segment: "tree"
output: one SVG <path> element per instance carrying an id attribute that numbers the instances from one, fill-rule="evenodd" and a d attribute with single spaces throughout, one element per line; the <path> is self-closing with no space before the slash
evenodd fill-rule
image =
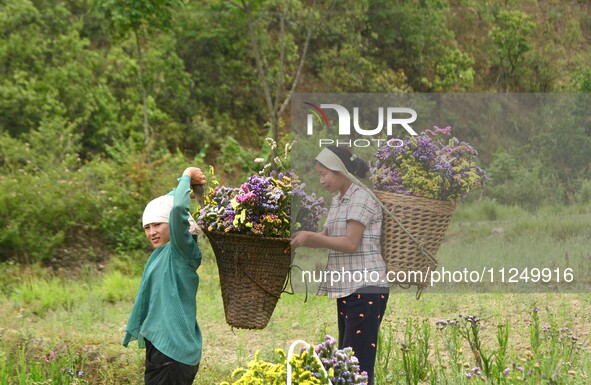
<path id="1" fill-rule="evenodd" d="M 144 31 L 148 26 L 158 29 L 167 29 L 171 26 L 172 10 L 174 7 L 184 5 L 184 0 L 97 0 L 96 9 L 105 16 L 112 26 L 113 35 L 120 37 L 124 37 L 130 32 L 132 33 L 135 41 L 138 63 L 138 83 L 142 94 L 143 110 L 144 142 L 147 146 L 151 135 L 148 117 L 148 97 L 143 77 L 144 70 L 141 37 Z"/>
<path id="2" fill-rule="evenodd" d="M 509 88 L 511 82 L 517 75 L 517 73 L 524 61 L 525 55 L 531 48 L 529 41 L 536 25 L 532 20 L 532 17 L 520 11 L 500 11 L 498 18 L 497 25 L 490 31 L 490 36 L 497 48 L 496 52 L 499 62 L 500 69 L 497 82 L 500 80 L 502 84 Z"/>
<path id="3" fill-rule="evenodd" d="M 389 93 L 408 92 L 412 90 L 406 82 L 406 74 L 401 70 L 389 65 L 380 45 L 383 37 L 373 30 L 370 20 L 373 11 L 371 1 L 367 0 L 359 0 L 354 2 L 341 2 L 335 5 L 329 14 L 325 16 L 311 45 L 310 66 L 319 82 L 307 87 L 315 91 L 337 93 Z"/>
<path id="4" fill-rule="evenodd" d="M 447 1 L 439 0 L 404 1 L 378 0 L 373 0 L 369 2 L 368 23 L 371 32 L 377 36 L 372 43 L 391 68 L 402 70 L 408 79 L 408 83 L 415 92 L 438 92 L 445 91 L 442 79 L 436 78 L 445 72 L 449 72 L 449 68 L 443 68 L 449 64 L 458 67 L 457 71 L 462 72 L 469 71 L 470 63 L 469 55 L 463 53 L 458 49 L 453 49 L 456 45 L 456 39 L 453 33 L 449 28 L 447 22 L 450 7 Z M 454 50 L 459 54 L 454 56 Z"/>
<path id="5" fill-rule="evenodd" d="M 320 16 L 316 7 L 316 0 L 313 0 L 311 6 L 307 9 L 299 0 L 277 0 L 261 2 L 250 0 L 241 0 L 240 4 L 228 0 L 227 3 L 240 10 L 246 18 L 251 49 L 251 53 L 254 59 L 258 78 L 262 89 L 270 125 L 270 131 L 275 142 L 279 143 L 280 116 L 285 112 L 300 81 L 311 38 L 320 20 Z"/>

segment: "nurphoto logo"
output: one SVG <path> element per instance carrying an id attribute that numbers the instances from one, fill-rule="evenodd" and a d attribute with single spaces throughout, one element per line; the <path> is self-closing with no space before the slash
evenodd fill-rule
<path id="1" fill-rule="evenodd" d="M 307 115 L 307 135 L 313 135 L 314 131 L 315 125 L 324 128 L 329 128 L 329 122 L 326 109 L 336 112 L 338 124 L 338 137 L 351 136 L 351 127 L 353 127 L 356 133 L 365 137 L 372 137 L 372 138 L 350 139 L 337 139 L 325 138 L 319 139 L 319 147 L 330 145 L 353 147 L 368 147 L 372 145 L 381 146 L 385 144 L 391 147 L 398 147 L 403 145 L 402 139 L 391 138 L 395 126 L 401 126 L 406 132 L 412 136 L 418 135 L 410 125 L 417 119 L 417 114 L 415 110 L 407 107 L 377 107 L 377 127 L 370 129 L 361 128 L 360 119 L 359 107 L 352 107 L 352 113 L 344 106 L 337 104 L 320 104 L 319 106 L 308 102 L 303 102 Z M 384 125 L 387 138 L 374 138 L 373 137 L 383 133 Z"/>

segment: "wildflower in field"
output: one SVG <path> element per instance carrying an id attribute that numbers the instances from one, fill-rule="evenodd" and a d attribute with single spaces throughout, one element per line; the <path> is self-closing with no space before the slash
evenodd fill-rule
<path id="1" fill-rule="evenodd" d="M 62 373 L 66 374 L 66 373 L 70 375 L 70 376 L 74 376 L 74 371 L 72 369 L 68 368 L 62 368 L 61 371 Z"/>
<path id="2" fill-rule="evenodd" d="M 47 363 L 49 363 L 56 358 L 55 352 L 54 351 L 50 351 L 48 354 L 48 355 L 42 357 L 43 360 Z"/>
<path id="3" fill-rule="evenodd" d="M 475 316 L 471 315 L 468 315 L 463 317 L 466 321 L 473 325 L 478 325 L 481 320 L 481 319 Z M 460 317 L 462 317 L 461 314 Z"/>

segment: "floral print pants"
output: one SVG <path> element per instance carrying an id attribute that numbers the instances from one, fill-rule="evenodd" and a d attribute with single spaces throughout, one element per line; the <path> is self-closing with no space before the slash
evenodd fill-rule
<path id="1" fill-rule="evenodd" d="M 387 302 L 389 295 L 386 288 L 364 288 L 362 292 L 357 292 L 345 297 L 337 299 L 338 322 L 339 332 L 339 349 L 346 347 L 351 347 L 359 361 L 360 367 L 360 371 L 365 371 L 368 375 L 368 385 L 374 385 L 374 371 L 377 349 L 379 327 L 385 312 Z"/>

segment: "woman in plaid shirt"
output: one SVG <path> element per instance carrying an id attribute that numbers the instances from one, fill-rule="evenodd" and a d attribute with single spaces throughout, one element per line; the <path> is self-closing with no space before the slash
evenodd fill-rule
<path id="1" fill-rule="evenodd" d="M 339 333 L 339 349 L 351 347 L 359 361 L 360 369 L 368 373 L 368 385 L 374 385 L 374 371 L 379 327 L 383 318 L 389 293 L 389 285 L 386 279 L 386 265 L 381 255 L 380 243 L 382 220 L 382 209 L 372 193 L 357 178 L 364 178 L 368 171 L 368 165 L 343 147 L 330 146 L 323 149 L 317 157 L 315 166 L 320 178 L 320 183 L 328 192 L 337 194 L 333 199 L 323 231 L 319 233 L 304 231 L 297 232 L 291 242 L 293 247 L 329 248 L 327 265 L 324 276 L 331 279 L 323 281 L 320 285 L 318 294 L 336 298 Z"/>

